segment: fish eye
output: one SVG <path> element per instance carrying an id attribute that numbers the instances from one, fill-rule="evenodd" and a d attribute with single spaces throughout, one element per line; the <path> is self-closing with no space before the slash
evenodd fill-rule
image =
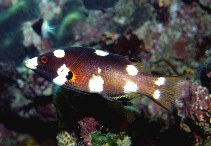
<path id="1" fill-rule="evenodd" d="M 40 61 L 44 64 L 48 63 L 48 57 L 46 56 L 41 56 Z"/>
<path id="2" fill-rule="evenodd" d="M 73 78 L 73 74 L 72 71 L 69 71 L 67 76 L 65 77 L 69 80 L 71 80 Z"/>

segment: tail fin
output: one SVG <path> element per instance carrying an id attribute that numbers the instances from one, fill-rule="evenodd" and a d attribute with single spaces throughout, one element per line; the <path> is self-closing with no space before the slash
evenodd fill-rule
<path id="1" fill-rule="evenodd" d="M 178 77 L 158 77 L 150 76 L 146 76 L 141 79 L 142 81 L 140 88 L 140 93 L 147 95 L 149 97 L 158 104 L 167 110 L 171 111 L 173 110 L 175 106 L 175 102 L 177 98 L 181 95 L 181 88 L 180 84 L 183 80 L 184 82 L 184 78 Z"/>

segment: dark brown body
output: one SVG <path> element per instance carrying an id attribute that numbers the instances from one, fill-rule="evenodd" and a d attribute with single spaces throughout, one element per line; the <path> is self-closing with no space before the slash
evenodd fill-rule
<path id="1" fill-rule="evenodd" d="M 82 91 L 89 92 L 88 84 L 93 74 L 96 75 L 100 75 L 104 80 L 104 88 L 101 94 L 108 95 L 120 95 L 125 94 L 123 88 L 123 87 L 128 80 L 132 81 L 138 84 L 138 86 L 142 86 L 140 85 L 145 82 L 140 82 L 143 76 L 144 75 L 139 72 L 137 76 L 129 76 L 126 70 L 126 66 L 131 64 L 132 63 L 126 57 L 112 54 L 110 54 L 106 56 L 99 56 L 95 54 L 93 49 L 87 50 L 82 49 L 84 48 L 79 48 L 73 52 L 67 53 L 67 57 L 65 57 L 65 61 L 67 65 L 70 69 L 75 75 L 75 81 L 71 81 L 67 82 L 66 86 L 70 86 L 74 88 L 75 89 Z M 98 71 L 100 68 L 101 72 L 99 74 Z"/>
<path id="2" fill-rule="evenodd" d="M 139 93 L 144 94 L 148 96 L 160 105 L 167 109 L 171 109 L 176 99 L 179 95 L 180 91 L 178 86 L 181 81 L 181 78 L 175 77 L 160 77 L 147 75 L 143 71 L 143 67 L 140 62 L 132 62 L 126 57 L 118 55 L 108 53 L 100 50 L 96 50 L 91 48 L 81 47 L 70 47 L 66 49 L 59 49 L 34 58 L 26 62 L 26 66 L 30 68 L 45 78 L 49 80 L 66 88 L 80 91 L 90 93 L 98 93 L 107 97 L 115 97 L 127 95 L 135 93 Z M 127 70 L 127 66 L 132 66 L 132 70 L 131 68 L 130 71 Z M 60 80 L 65 81 L 60 83 Z M 95 91 L 95 84 L 97 89 Z"/>

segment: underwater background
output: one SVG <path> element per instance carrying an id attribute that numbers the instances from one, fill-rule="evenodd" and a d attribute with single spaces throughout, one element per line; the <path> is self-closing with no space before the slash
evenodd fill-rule
<path id="1" fill-rule="evenodd" d="M 65 146 L 76 145 L 81 146 L 86 145 L 91 146 L 162 146 L 166 145 L 173 146 L 211 146 L 211 0 L 0 0 L 0 146 Z M 176 110 L 172 113 L 165 110 L 144 96 L 140 95 L 131 101 L 132 104 L 128 105 L 123 102 L 114 102 L 106 100 L 99 95 L 86 95 L 60 88 L 31 71 L 24 66 L 24 61 L 28 59 L 64 46 L 84 46 L 102 49 L 109 52 L 126 56 L 139 60 L 146 64 L 146 69 L 153 75 L 182 76 L 187 79 L 182 86 L 182 95 L 176 105 Z"/>

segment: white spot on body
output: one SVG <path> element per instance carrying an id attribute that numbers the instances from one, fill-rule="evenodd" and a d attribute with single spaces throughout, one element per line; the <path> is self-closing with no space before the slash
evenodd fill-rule
<path id="1" fill-rule="evenodd" d="M 134 76 L 138 74 L 138 69 L 133 65 L 127 65 L 126 70 L 127 71 L 129 75 Z"/>
<path id="2" fill-rule="evenodd" d="M 67 80 L 67 78 L 66 78 L 70 70 L 69 70 L 65 64 L 63 64 L 57 71 L 58 76 L 55 78 L 53 80 L 54 83 L 60 86 L 64 84 L 65 84 L 65 83 Z"/>
<path id="3" fill-rule="evenodd" d="M 65 55 L 65 51 L 60 49 L 59 49 L 57 50 L 56 50 L 53 52 L 55 57 L 59 58 L 63 58 Z"/>
<path id="4" fill-rule="evenodd" d="M 98 66 L 98 72 L 100 75 L 101 71 L 101 70 Z"/>
<path id="5" fill-rule="evenodd" d="M 97 50 L 96 48 L 95 53 L 96 54 L 99 56 L 106 56 L 110 53 L 100 50 Z"/>
<path id="6" fill-rule="evenodd" d="M 35 57 L 26 61 L 25 62 L 25 66 L 31 69 L 36 69 L 38 65 L 38 60 L 37 62 L 38 57 Z"/>
<path id="7" fill-rule="evenodd" d="M 138 88 L 137 84 L 135 84 L 135 83 L 131 81 L 127 81 L 124 87 L 124 92 L 126 93 L 137 92 Z"/>
<path id="8" fill-rule="evenodd" d="M 163 77 L 159 77 L 155 82 L 156 85 L 160 86 L 165 84 L 166 79 Z"/>
<path id="9" fill-rule="evenodd" d="M 89 86 L 88 84 L 90 92 L 94 92 L 99 93 L 103 91 L 103 87 L 104 81 L 102 77 L 100 76 L 92 75 L 92 76 L 89 81 Z"/>
<path id="10" fill-rule="evenodd" d="M 157 100 L 160 98 L 161 92 L 159 90 L 155 90 L 153 94 L 153 98 Z"/>

